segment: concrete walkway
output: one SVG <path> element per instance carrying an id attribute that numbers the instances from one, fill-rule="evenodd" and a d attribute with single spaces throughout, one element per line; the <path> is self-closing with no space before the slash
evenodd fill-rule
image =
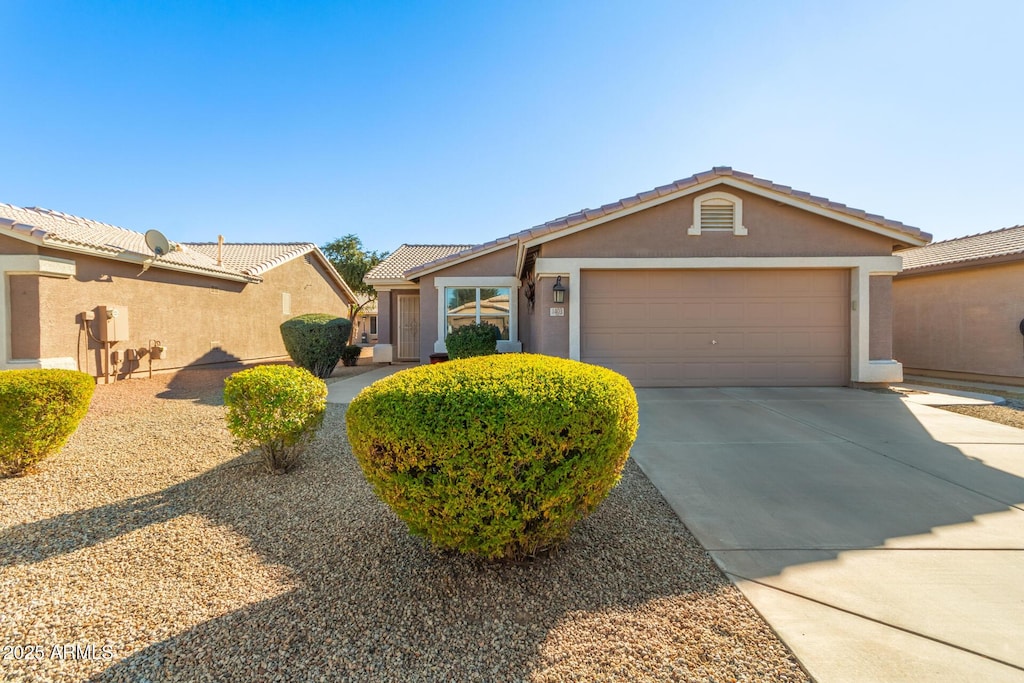
<path id="1" fill-rule="evenodd" d="M 351 402 L 362 389 L 382 378 L 416 365 L 410 364 L 383 365 L 368 372 L 357 375 L 336 380 L 328 384 L 328 391 L 327 402 L 346 404 Z"/>
<path id="2" fill-rule="evenodd" d="M 893 390 L 904 393 L 903 399 L 924 405 L 939 406 L 962 405 L 1001 405 L 1006 403 L 1006 399 L 999 396 L 970 391 L 947 389 L 909 383 L 903 383 L 891 386 Z"/>
<path id="3" fill-rule="evenodd" d="M 632 454 L 675 511 L 818 681 L 1024 681 L 1024 431 L 941 410 L 890 394 L 835 388 L 639 389 L 642 428 Z"/>

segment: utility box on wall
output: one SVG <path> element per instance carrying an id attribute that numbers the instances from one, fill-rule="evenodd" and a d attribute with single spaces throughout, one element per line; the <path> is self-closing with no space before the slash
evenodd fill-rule
<path id="1" fill-rule="evenodd" d="M 101 342 L 114 342 L 127 341 L 129 337 L 128 313 L 126 308 L 113 306 L 99 306 L 99 337 Z"/>

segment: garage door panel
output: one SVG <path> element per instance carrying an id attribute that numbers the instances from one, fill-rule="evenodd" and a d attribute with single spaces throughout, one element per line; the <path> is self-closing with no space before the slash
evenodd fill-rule
<path id="1" fill-rule="evenodd" d="M 757 331 L 747 334 L 744 339 L 744 345 L 743 350 L 749 354 L 770 355 L 776 355 L 780 350 L 780 333 L 773 330 L 771 331 Z"/>
<path id="2" fill-rule="evenodd" d="M 712 308 L 711 303 L 684 301 L 679 303 L 679 321 L 688 325 L 695 326 L 702 326 L 710 324 L 713 319 L 712 312 Z"/>
<path id="3" fill-rule="evenodd" d="M 671 354 L 677 351 L 680 347 L 680 333 L 674 332 L 651 332 L 648 336 L 648 347 L 650 351 L 661 354 Z"/>
<path id="4" fill-rule="evenodd" d="M 583 271 L 581 279 L 582 316 L 581 349 L 582 359 L 617 369 L 639 386 L 843 385 L 849 378 L 849 272 L 841 270 L 802 271 Z"/>
<path id="5" fill-rule="evenodd" d="M 780 309 L 778 302 L 770 301 L 754 301 L 747 304 L 745 320 L 749 323 L 755 325 L 775 325 L 779 319 Z"/>

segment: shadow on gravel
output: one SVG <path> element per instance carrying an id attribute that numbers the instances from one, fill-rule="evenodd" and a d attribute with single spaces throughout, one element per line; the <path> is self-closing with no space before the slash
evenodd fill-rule
<path id="1" fill-rule="evenodd" d="M 580 525 L 560 555 L 523 566 L 490 566 L 431 550 L 416 538 L 373 496 L 350 456 L 318 461 L 297 477 L 284 497 L 272 496 L 252 514 L 275 517 L 276 534 L 268 536 L 265 527 L 209 510 L 202 511 L 250 536 L 256 549 L 265 557 L 289 567 L 300 589 L 212 620 L 122 660 L 92 681 L 228 680 L 519 681 L 529 678 L 550 631 L 572 615 L 629 611 L 661 597 L 687 595 L 709 599 L 729 584 L 679 523 L 636 466 L 631 463 L 621 485 L 595 515 Z M 331 484 L 305 495 L 298 491 L 326 474 Z M 727 640 L 729 615 L 723 613 L 718 627 L 727 630 L 713 637 Z M 593 634 L 601 647 L 615 639 L 611 632 Z M 322 505 L 316 498 L 323 495 L 334 496 Z M 254 485 L 279 484 L 266 478 Z M 581 648 L 580 656 L 597 656 Z M 313 471 L 327 464 L 330 472 Z"/>
<path id="2" fill-rule="evenodd" d="M 221 376 L 220 381 L 232 374 L 253 365 L 243 363 L 240 358 L 219 348 L 208 352 L 192 363 L 176 372 L 164 391 L 157 395 L 159 399 L 188 400 L 206 405 L 223 405 L 222 388 L 210 390 L 210 377 Z"/>
<path id="3" fill-rule="evenodd" d="M 732 657 L 756 663 L 763 659 L 763 641 L 733 626 L 744 607 L 719 595 L 734 590 L 632 461 L 628 463 L 621 483 L 593 515 L 579 525 L 559 555 L 521 566 L 489 566 L 432 550 L 418 539 L 375 497 L 351 454 L 343 446 L 345 405 L 331 406 L 323 430 L 300 467 L 286 476 L 272 477 L 240 458 L 186 482 L 153 494 L 10 529 L 0 539 L 3 563 L 30 563 L 79 549 L 182 514 L 200 515 L 244 535 L 264 562 L 287 567 L 297 589 L 205 622 L 124 658 L 90 680 L 96 681 L 303 680 L 525 680 L 540 668 L 560 667 L 568 675 L 581 666 L 572 657 L 593 658 L 604 648 L 620 640 L 620 657 L 651 667 L 677 666 L 643 643 L 662 637 L 671 651 L 730 652 Z M 555 628 L 577 619 L 584 625 L 570 630 L 578 640 L 557 645 L 557 653 L 576 653 L 538 664 Z M 661 599 L 682 599 L 705 614 L 694 621 L 676 604 L 650 607 Z M 742 624 L 760 623 L 747 605 Z M 800 678 L 799 668 L 790 663 L 791 681 Z M 622 654 L 621 647 L 640 647 L 641 651 Z M 637 610 L 655 614 L 651 619 L 637 617 Z"/>

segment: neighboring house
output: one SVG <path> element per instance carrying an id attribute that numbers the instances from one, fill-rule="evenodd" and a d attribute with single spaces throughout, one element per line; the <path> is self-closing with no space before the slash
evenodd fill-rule
<path id="1" fill-rule="evenodd" d="M 1024 236 L 1024 225 L 958 238 L 900 252 L 905 270 L 894 282 L 894 353 L 911 373 L 1024 384 Z"/>
<path id="2" fill-rule="evenodd" d="M 931 236 L 915 228 L 722 167 L 592 210 L 586 210 L 480 245 L 404 245 L 364 278 L 379 292 L 377 361 L 427 361 L 431 354 L 445 351 L 445 335 L 463 320 L 489 319 L 508 333 L 497 343 L 500 351 L 526 351 L 583 360 L 617 369 L 639 386 L 838 385 L 900 381 L 903 368 L 891 355 L 891 285 L 902 264 L 893 250 L 927 244 Z M 565 289 L 563 303 L 553 302 L 557 279 Z M 508 312 L 495 305 L 508 296 Z"/>
<path id="3" fill-rule="evenodd" d="M 377 305 L 376 300 L 371 300 L 365 295 L 356 294 L 358 303 L 366 302 L 361 308 L 353 321 L 354 331 L 352 339 L 354 344 L 367 345 L 372 345 L 377 343 Z"/>
<path id="4" fill-rule="evenodd" d="M 283 321 L 301 313 L 324 312 L 347 317 L 348 305 L 355 300 L 353 294 L 315 244 L 174 244 L 172 252 L 155 259 L 141 233 L 49 210 L 0 204 L 0 303 L 4 308 L 0 321 L 0 369 L 32 367 L 78 368 L 95 376 L 108 378 L 133 372 L 170 369 L 228 361 L 254 361 L 287 358 L 278 327 Z"/>

